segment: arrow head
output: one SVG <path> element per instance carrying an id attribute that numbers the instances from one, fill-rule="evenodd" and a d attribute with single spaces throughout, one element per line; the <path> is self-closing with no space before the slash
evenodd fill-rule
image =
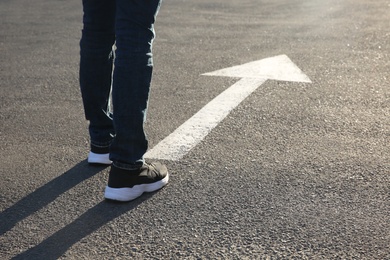
<path id="1" fill-rule="evenodd" d="M 242 78 L 249 78 L 270 79 L 283 81 L 304 82 L 311 83 L 311 80 L 285 55 L 281 55 L 251 62 L 241 65 L 231 67 L 203 74 L 209 76 L 222 76 Z"/>

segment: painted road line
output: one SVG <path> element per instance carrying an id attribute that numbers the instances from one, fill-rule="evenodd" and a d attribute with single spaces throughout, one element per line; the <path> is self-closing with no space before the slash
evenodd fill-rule
<path id="1" fill-rule="evenodd" d="M 311 83 L 310 79 L 285 55 L 273 57 L 240 65 L 208 73 L 202 74 L 209 76 L 224 76 L 241 78 L 240 80 L 224 91 L 205 106 L 173 132 L 145 154 L 146 158 L 155 159 L 172 160 L 174 161 L 179 160 L 207 136 L 210 131 L 214 128 L 236 107 L 247 97 L 268 79 L 285 81 L 304 82 Z"/>
<path id="2" fill-rule="evenodd" d="M 243 100 L 253 92 L 259 86 L 267 80 L 265 79 L 244 78 L 239 81 L 224 91 L 205 106 L 187 121 L 183 124 L 151 150 L 146 153 L 145 157 L 150 158 L 172 160 L 179 160 L 195 146 L 221 121 Z"/>

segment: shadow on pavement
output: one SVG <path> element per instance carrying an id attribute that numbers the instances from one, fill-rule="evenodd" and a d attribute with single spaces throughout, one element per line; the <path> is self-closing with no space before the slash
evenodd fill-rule
<path id="1" fill-rule="evenodd" d="M 82 215 L 77 219 L 42 242 L 38 245 L 20 254 L 12 259 L 57 259 L 63 255 L 70 247 L 85 237 L 92 233 L 112 220 L 118 217 L 124 213 L 135 208 L 140 204 L 151 197 L 155 193 L 149 193 L 131 202 L 125 203 L 106 201 L 101 202 Z"/>
<path id="2" fill-rule="evenodd" d="M 86 160 L 79 163 L 68 171 L 39 188 L 16 203 L 12 206 L 0 213 L 0 217 L 1 221 L 0 226 L 0 235 L 2 235 L 13 228 L 15 224 L 38 211 L 56 199 L 60 195 L 82 182 L 93 176 L 104 169 L 106 166 L 89 166 Z"/>

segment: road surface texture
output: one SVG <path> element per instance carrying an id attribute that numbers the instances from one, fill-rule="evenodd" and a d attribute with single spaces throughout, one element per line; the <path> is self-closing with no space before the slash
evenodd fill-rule
<path id="1" fill-rule="evenodd" d="M 254 61 L 286 55 L 312 82 L 297 82 L 269 79 L 239 104 L 196 145 L 179 160 L 164 160 L 171 173 L 170 184 L 159 192 L 145 195 L 130 203 L 114 203 L 104 200 L 103 193 L 107 180 L 109 168 L 88 166 L 86 159 L 89 143 L 78 83 L 79 42 L 82 24 L 81 0 L 0 0 L 0 119 L 1 157 L 0 211 L 0 259 L 17 259 L 390 259 L 390 61 L 389 0 L 193 0 L 165 0 L 157 19 L 154 52 L 155 70 L 146 127 L 151 149 L 220 94 L 240 80 L 236 77 L 207 76 L 202 74 Z"/>

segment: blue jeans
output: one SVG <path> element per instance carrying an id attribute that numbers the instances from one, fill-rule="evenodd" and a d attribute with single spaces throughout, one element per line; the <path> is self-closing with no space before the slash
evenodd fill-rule
<path id="1" fill-rule="evenodd" d="M 143 125 L 145 120 L 153 67 L 152 54 L 152 45 L 155 34 L 153 25 L 162 0 L 83 0 L 83 28 L 80 43 L 80 85 L 86 119 L 89 120 L 89 130 L 91 145 L 109 151 L 111 159 L 116 167 L 127 169 L 132 169 L 144 163 L 143 156 L 147 149 L 148 144 Z M 110 91 L 112 91 L 113 114 L 108 107 Z"/>

